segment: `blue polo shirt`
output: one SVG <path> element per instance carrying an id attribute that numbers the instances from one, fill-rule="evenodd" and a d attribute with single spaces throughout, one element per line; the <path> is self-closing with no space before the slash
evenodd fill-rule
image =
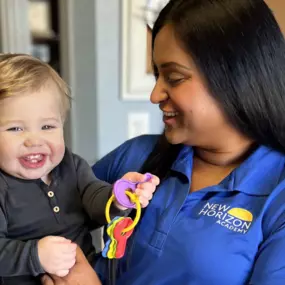
<path id="1" fill-rule="evenodd" d="M 189 194 L 191 179 L 193 155 L 192 147 L 185 146 L 173 164 L 170 177 L 159 186 L 138 227 L 130 243 L 127 267 L 125 258 L 121 260 L 119 266 L 119 275 L 116 285 L 245 285 L 285 285 L 285 166 L 285 156 L 264 146 L 260 146 L 252 155 L 218 185 L 207 187 L 196 192 Z M 93 166 L 93 171 L 100 179 L 113 183 L 127 172 L 132 171 L 138 171 L 156 143 L 158 136 L 142 136 L 126 142 L 106 156 Z M 106 275 L 105 259 L 100 259 L 95 268 L 103 282 Z"/>

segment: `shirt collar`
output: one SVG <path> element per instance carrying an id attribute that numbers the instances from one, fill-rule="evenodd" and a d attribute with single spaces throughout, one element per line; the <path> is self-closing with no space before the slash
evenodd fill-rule
<path id="1" fill-rule="evenodd" d="M 207 191 L 238 191 L 253 195 L 269 195 L 272 191 L 279 183 L 284 171 L 285 160 L 285 156 L 282 154 L 264 146 L 259 146 L 246 160 L 217 186 L 208 188 Z M 186 176 L 188 181 L 192 174 L 193 156 L 193 148 L 189 146 L 184 146 L 180 152 L 176 160 L 173 164 L 171 169 L 181 173 Z"/>
<path id="2" fill-rule="evenodd" d="M 181 150 L 177 158 L 174 162 L 171 168 L 171 170 L 184 174 L 187 177 L 188 181 L 192 174 L 193 156 L 193 148 L 190 146 L 186 146 L 185 144 Z"/>
<path id="3" fill-rule="evenodd" d="M 245 161 L 232 173 L 230 181 L 231 186 L 230 190 L 239 190 L 239 191 L 254 195 L 269 195 L 276 186 L 280 183 L 281 179 L 284 169 L 285 158 L 283 154 L 273 150 L 264 146 L 260 146 L 260 147 L 256 149 L 254 153 Z"/>
<path id="4" fill-rule="evenodd" d="M 35 183 L 39 185 L 40 186 L 46 184 L 40 179 L 23 179 L 15 177 L 1 170 L 0 169 L 0 174 L 2 178 L 5 182 L 4 182 L 9 188 L 14 187 L 21 186 L 24 184 L 28 184 Z M 58 166 L 52 170 L 51 175 L 52 182 L 50 183 L 54 183 L 59 177 L 59 168 Z"/>

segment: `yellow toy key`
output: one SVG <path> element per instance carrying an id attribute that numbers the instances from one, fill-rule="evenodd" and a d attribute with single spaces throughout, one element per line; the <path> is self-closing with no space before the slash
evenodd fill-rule
<path id="1" fill-rule="evenodd" d="M 112 221 L 112 223 L 107 229 L 107 233 L 110 238 L 110 243 L 108 249 L 107 256 L 110 260 L 111 259 L 115 258 L 117 244 L 117 240 L 115 239 L 113 234 L 114 228 L 118 222 L 125 218 L 121 217 Z"/>
<path id="2" fill-rule="evenodd" d="M 112 234 L 111 227 L 115 225 L 113 224 L 117 221 L 115 220 L 120 220 L 124 217 L 116 217 L 111 221 L 110 221 L 107 227 L 107 233 L 109 237 L 105 244 L 104 248 L 102 252 L 102 256 L 105 256 L 103 257 L 108 258 L 107 254 L 108 254 L 109 249 L 111 241 L 111 236 Z"/>

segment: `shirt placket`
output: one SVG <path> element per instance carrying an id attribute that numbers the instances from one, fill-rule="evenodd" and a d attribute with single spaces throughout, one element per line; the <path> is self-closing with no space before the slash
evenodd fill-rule
<path id="1" fill-rule="evenodd" d="M 56 181 L 47 186 L 43 181 L 40 186 L 41 188 L 44 192 L 46 196 L 49 201 L 50 208 L 55 218 L 58 223 L 62 223 L 61 209 L 60 206 L 57 196 L 55 194 L 55 187 L 57 183 L 56 182 Z"/>

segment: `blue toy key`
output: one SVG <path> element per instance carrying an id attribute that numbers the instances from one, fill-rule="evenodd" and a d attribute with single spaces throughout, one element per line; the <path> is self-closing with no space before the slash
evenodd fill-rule
<path id="1" fill-rule="evenodd" d="M 108 225 L 107 228 L 107 233 L 109 237 L 106 243 L 105 244 L 104 248 L 102 252 L 102 256 L 106 258 L 113 258 L 112 255 L 113 257 L 114 246 L 116 246 L 116 243 L 114 239 L 113 233 L 113 229 L 119 221 L 123 219 L 123 217 L 116 216 Z M 109 248 L 112 247 L 111 249 Z"/>
<path id="2" fill-rule="evenodd" d="M 121 218 L 114 220 L 112 224 L 107 230 L 107 232 L 110 238 L 110 241 L 108 249 L 107 256 L 110 260 L 111 259 L 115 258 L 115 255 L 118 241 L 117 240 L 114 235 L 114 229 L 119 222 L 124 219 L 122 216 Z"/>

